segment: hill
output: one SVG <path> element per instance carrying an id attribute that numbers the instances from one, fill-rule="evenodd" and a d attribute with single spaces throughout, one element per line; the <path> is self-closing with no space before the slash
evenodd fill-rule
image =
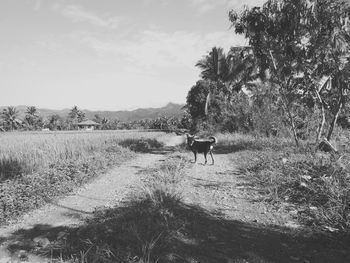
<path id="1" fill-rule="evenodd" d="M 183 111 L 182 108 L 184 105 L 172 103 L 169 103 L 163 107 L 159 108 L 140 108 L 135 110 L 129 111 L 97 111 L 83 110 L 83 111 L 88 119 L 93 119 L 96 114 L 103 118 L 107 118 L 111 120 L 116 119 L 126 122 L 144 119 L 153 119 L 164 116 L 167 117 L 178 116 L 182 115 Z M 64 118 L 66 118 L 70 110 L 70 109 L 55 110 L 51 109 L 42 108 L 38 108 L 39 113 L 42 117 L 46 118 L 52 115 L 56 114 Z M 19 117 L 21 120 L 25 116 L 25 112 L 28 106 L 24 105 L 20 105 L 15 107 L 19 112 Z M 1 111 L 8 106 L 0 106 L 0 111 Z"/>

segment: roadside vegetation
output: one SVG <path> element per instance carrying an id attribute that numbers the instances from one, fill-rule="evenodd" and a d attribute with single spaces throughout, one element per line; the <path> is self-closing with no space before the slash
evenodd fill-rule
<path id="1" fill-rule="evenodd" d="M 218 135 L 219 143 L 216 152 L 221 153 L 228 153 L 237 152 L 232 157 L 232 161 L 237 164 L 240 171 L 245 178 L 261 195 L 261 201 L 274 205 L 277 210 L 283 207 L 289 211 L 298 219 L 301 224 L 333 232 L 337 231 L 348 232 L 350 228 L 350 160 L 349 145 L 340 153 L 331 154 L 317 151 L 312 147 L 312 143 L 305 141 L 302 146 L 296 147 L 292 140 L 273 138 L 256 138 L 252 136 L 236 135 Z M 341 137 L 335 136 L 335 142 L 349 143 L 342 132 Z"/>
<path id="2" fill-rule="evenodd" d="M 0 223 L 3 223 L 17 217 L 23 213 L 39 206 L 59 195 L 65 194 L 94 177 L 104 172 L 110 167 L 120 164 L 134 156 L 135 151 L 151 150 L 149 142 L 154 144 L 155 138 L 160 136 L 160 133 L 144 132 L 126 132 L 76 133 L 72 132 L 38 133 L 5 133 L 0 136 Z M 133 142 L 129 148 L 124 142 Z"/>

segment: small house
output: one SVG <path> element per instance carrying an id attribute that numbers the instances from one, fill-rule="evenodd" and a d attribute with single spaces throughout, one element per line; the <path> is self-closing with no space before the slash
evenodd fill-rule
<path id="1" fill-rule="evenodd" d="M 91 120 L 85 120 L 87 121 L 83 121 L 77 124 L 78 128 L 82 130 L 93 130 L 97 128 L 97 127 L 101 125 L 100 124 L 95 122 Z"/>

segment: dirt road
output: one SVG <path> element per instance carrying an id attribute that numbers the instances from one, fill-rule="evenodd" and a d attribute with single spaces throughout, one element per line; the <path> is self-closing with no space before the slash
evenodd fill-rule
<path id="1" fill-rule="evenodd" d="M 150 154 L 139 154 L 136 158 L 120 166 L 113 169 L 86 185 L 67 197 L 52 202 L 41 208 L 26 214 L 19 222 L 4 228 L 0 228 L 0 240 L 8 238 L 17 231 L 23 229 L 30 229 L 38 225 L 65 226 L 70 226 L 79 224 L 98 207 L 111 207 L 116 205 L 125 198 L 132 190 L 135 186 L 140 185 L 142 174 L 140 171 L 165 159 L 164 155 Z M 0 249 L 0 258 L 5 255 L 8 256 L 3 245 Z"/>
<path id="2" fill-rule="evenodd" d="M 350 253 L 347 247 L 335 237 L 331 235 L 315 233 L 298 224 L 295 215 L 286 209 L 273 207 L 261 201 L 258 191 L 247 183 L 242 172 L 238 170 L 236 163 L 236 153 L 215 154 L 216 165 L 203 165 L 203 156 L 198 156 L 198 164 L 190 164 L 181 183 L 182 204 L 191 208 L 185 213 L 188 224 L 188 229 L 184 228 L 183 247 L 188 246 L 191 235 L 197 247 L 189 252 L 193 254 L 192 260 L 183 262 L 284 262 L 350 262 Z M 138 190 L 143 180 L 147 176 L 146 169 L 158 166 L 162 161 L 167 160 L 167 153 L 171 153 L 171 147 L 183 143 L 183 137 L 175 136 L 166 138 L 163 142 L 167 146 L 166 151 L 138 154 L 137 158 L 129 161 L 94 180 L 69 196 L 62 198 L 26 215 L 17 223 L 0 229 L 0 263 L 17 262 L 23 253 L 29 262 L 47 262 L 47 258 L 41 258 L 27 252 L 34 241 L 44 246 L 51 241 L 47 238 L 42 236 L 46 228 L 69 227 L 79 226 L 87 217 L 91 216 L 96 208 L 103 207 L 114 207 L 124 200 L 128 199 L 131 193 Z M 193 159 L 191 152 L 178 153 L 189 160 Z M 203 212 L 197 213 L 197 208 L 208 212 L 210 216 L 203 216 Z"/>
<path id="3" fill-rule="evenodd" d="M 146 170 L 146 168 L 153 167 L 166 158 L 164 154 L 158 154 L 145 153 L 138 154 L 136 158 L 113 169 L 77 190 L 69 196 L 53 201 L 41 208 L 28 213 L 21 218 L 18 222 L 5 227 L 0 227 L 0 263 L 10 260 L 18 260 L 18 255 L 20 248 L 26 248 L 25 244 L 26 240 L 22 240 L 19 234 L 15 240 L 13 237 L 19 232 L 28 229 L 32 229 L 39 225 L 55 227 L 61 226 L 70 227 L 82 223 L 86 217 L 90 216 L 96 208 L 116 206 L 120 202 L 127 198 L 130 193 L 139 186 L 144 175 L 141 171 Z M 172 147 L 182 143 L 185 137 L 177 136 L 166 136 L 160 138 L 161 142 L 167 147 Z M 37 262 L 46 261 L 28 253 L 28 261 Z M 17 248 L 10 251 L 8 249 L 13 242 L 21 244 Z M 6 241 L 10 239 L 13 241 Z"/>

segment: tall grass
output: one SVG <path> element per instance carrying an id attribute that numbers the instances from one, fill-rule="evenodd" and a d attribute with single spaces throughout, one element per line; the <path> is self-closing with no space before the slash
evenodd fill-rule
<path id="1" fill-rule="evenodd" d="M 112 132 L 83 132 L 25 133 L 10 133 L 0 134 L 0 224 L 5 222 L 45 203 L 53 197 L 67 193 L 113 165 L 119 164 L 133 157 L 134 153 L 120 145 L 126 140 L 143 141 L 147 138 L 153 140 L 161 135 L 160 133 L 126 132 Z"/>
<path id="2" fill-rule="evenodd" d="M 0 181 L 10 179 L 15 176 L 32 173 L 39 170 L 47 167 L 58 162 L 85 160 L 93 153 L 109 147 L 113 147 L 123 141 L 129 139 L 137 140 L 145 137 L 149 139 L 154 139 L 158 137 L 160 133 L 152 132 L 144 132 L 132 131 L 128 132 L 108 131 L 99 132 L 99 131 L 92 132 L 58 132 L 46 133 L 36 132 L 0 133 Z"/>

